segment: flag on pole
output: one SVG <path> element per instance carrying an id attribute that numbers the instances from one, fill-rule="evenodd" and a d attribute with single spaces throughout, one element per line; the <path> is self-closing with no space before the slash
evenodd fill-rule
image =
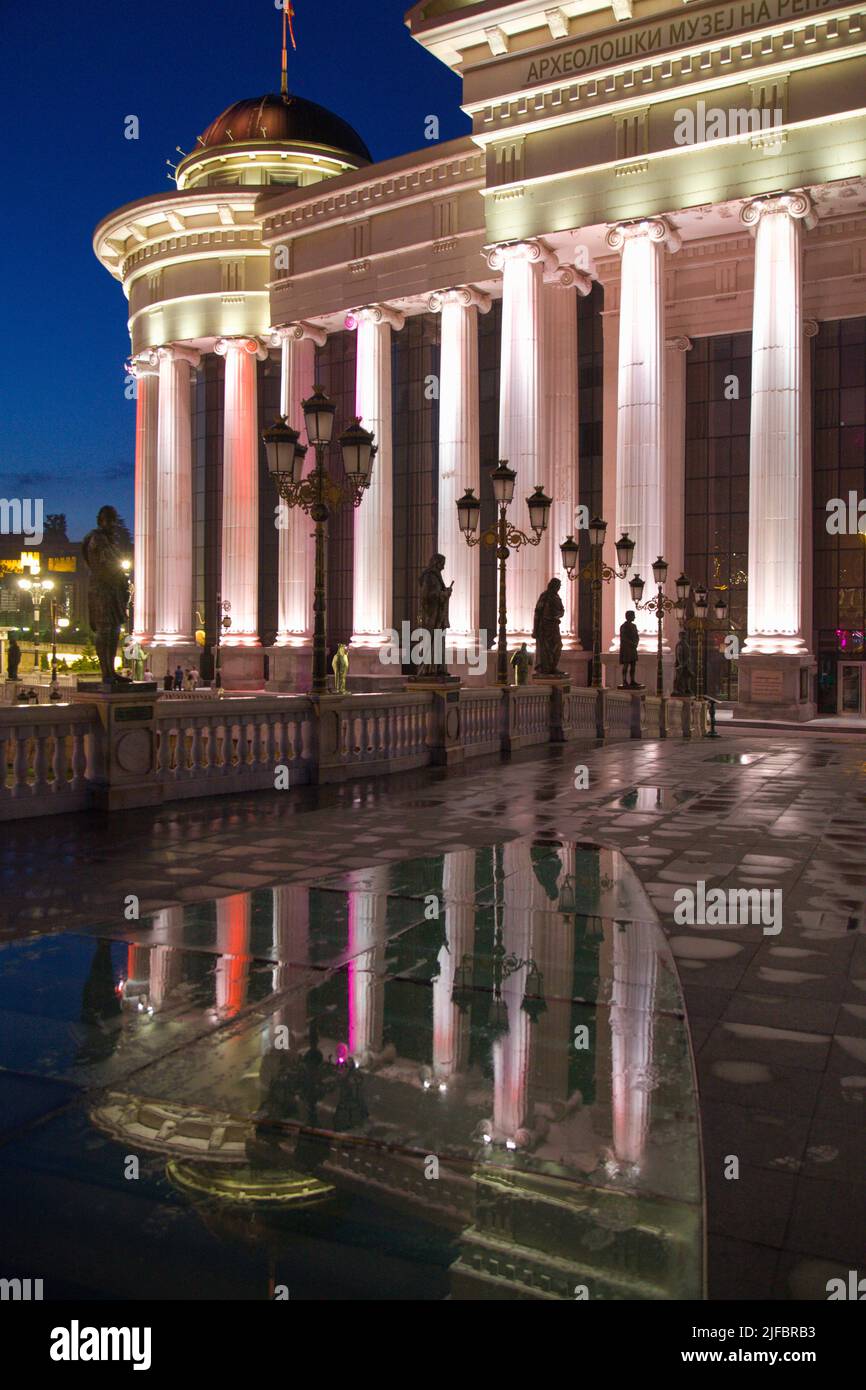
<path id="1" fill-rule="evenodd" d="M 293 49 L 297 48 L 293 29 L 294 7 L 291 0 L 284 0 L 284 10 L 287 20 L 289 33 Z"/>

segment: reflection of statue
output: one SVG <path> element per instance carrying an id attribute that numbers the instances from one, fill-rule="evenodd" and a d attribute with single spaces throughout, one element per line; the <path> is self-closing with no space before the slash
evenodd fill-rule
<path id="1" fill-rule="evenodd" d="M 449 627 L 449 608 L 453 585 L 446 586 L 442 577 L 442 572 L 446 563 L 443 555 L 435 554 L 420 576 L 420 599 L 418 624 L 425 632 L 428 644 L 426 654 L 428 659 L 419 666 L 419 675 L 447 678 L 448 674 L 444 658 L 444 636 Z"/>
<path id="2" fill-rule="evenodd" d="M 338 1082 L 338 1097 L 334 1111 L 333 1128 L 339 1132 L 355 1129 L 363 1125 L 368 1117 L 368 1111 L 363 1094 L 361 1074 L 354 1061 L 350 1057 Z"/>
<path id="3" fill-rule="evenodd" d="M 348 652 L 345 643 L 340 643 L 332 660 L 332 667 L 335 679 L 335 694 L 346 694 L 347 689 L 346 680 L 349 667 Z"/>
<path id="4" fill-rule="evenodd" d="M 691 651 L 686 631 L 681 628 L 675 650 L 675 668 L 673 694 L 681 696 L 692 696 L 695 692 L 695 680 L 694 673 L 691 663 Z"/>
<path id="5" fill-rule="evenodd" d="M 638 655 L 639 634 L 635 621 L 635 613 L 632 609 L 626 613 L 625 620 L 620 627 L 620 641 L 619 660 L 622 667 L 622 689 L 638 689 L 643 688 L 635 681 L 635 672 Z"/>
<path id="6" fill-rule="evenodd" d="M 21 650 L 14 636 L 10 638 L 7 649 L 7 674 L 10 681 L 17 680 L 19 666 L 21 658 Z"/>
<path id="7" fill-rule="evenodd" d="M 524 642 L 519 649 L 511 658 L 511 664 L 515 671 L 515 683 L 519 686 L 525 685 L 528 680 L 530 668 L 532 664 L 532 658 L 528 650 L 526 642 Z"/>
<path id="8" fill-rule="evenodd" d="M 559 595 L 561 581 L 555 578 L 550 580 L 546 589 L 540 596 L 535 607 L 533 629 L 533 637 L 536 642 L 536 671 L 538 675 L 549 676 L 560 676 L 566 674 L 557 669 L 562 650 L 562 640 L 560 632 L 560 622 L 565 610 Z"/>
<path id="9" fill-rule="evenodd" d="M 103 506 L 98 513 L 97 527 L 89 532 L 82 543 L 82 554 L 90 573 L 88 592 L 88 612 L 90 624 L 95 634 L 95 645 L 103 680 L 107 685 L 123 685 L 129 683 L 116 676 L 114 665 L 120 630 L 126 619 L 128 603 L 128 578 L 122 567 L 121 545 L 123 541 L 118 529 L 119 516 L 113 506 Z"/>

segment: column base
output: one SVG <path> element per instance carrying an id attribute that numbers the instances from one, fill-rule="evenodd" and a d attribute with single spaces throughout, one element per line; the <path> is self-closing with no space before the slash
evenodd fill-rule
<path id="1" fill-rule="evenodd" d="M 145 664 L 156 681 L 161 684 L 165 676 L 174 672 L 178 664 L 185 672 L 191 666 L 200 667 L 203 652 L 191 638 L 186 640 L 181 639 L 153 645 L 145 651 Z"/>
<path id="2" fill-rule="evenodd" d="M 307 645 L 276 645 L 269 653 L 269 663 L 270 677 L 266 684 L 266 690 L 287 693 L 308 693 L 312 687 L 312 644 Z"/>
<path id="3" fill-rule="evenodd" d="M 816 660 L 809 652 L 772 654 L 742 652 L 738 662 L 738 701 L 734 709 L 734 718 L 805 722 L 816 717 L 815 688 Z"/>
<path id="4" fill-rule="evenodd" d="M 259 647 L 229 647 L 223 646 L 220 650 L 220 683 L 225 690 L 244 691 L 262 690 L 264 686 L 264 651 Z"/>
<path id="5" fill-rule="evenodd" d="M 657 653 L 639 650 L 636 668 L 636 681 L 638 686 L 642 686 L 647 694 L 655 696 L 657 691 Z M 617 651 L 602 653 L 601 657 L 604 688 L 620 689 L 622 685 L 622 668 Z M 672 689 L 674 670 L 674 654 L 669 651 L 662 652 L 663 675 L 663 694 L 669 694 Z"/>

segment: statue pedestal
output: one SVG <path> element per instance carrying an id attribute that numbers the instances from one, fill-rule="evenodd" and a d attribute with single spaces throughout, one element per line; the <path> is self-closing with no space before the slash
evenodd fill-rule
<path id="1" fill-rule="evenodd" d="M 156 769 L 156 689 L 154 683 L 143 682 L 140 689 L 128 689 L 122 693 L 94 689 L 93 685 L 73 694 L 71 703 L 86 703 L 95 708 L 99 723 L 87 736 L 86 745 L 87 760 L 86 783 L 91 807 L 111 811 L 157 804 L 162 801 L 162 785 Z"/>

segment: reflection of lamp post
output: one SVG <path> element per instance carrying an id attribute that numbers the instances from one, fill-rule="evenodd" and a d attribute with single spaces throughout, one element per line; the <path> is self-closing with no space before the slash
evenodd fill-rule
<path id="1" fill-rule="evenodd" d="M 534 1024 L 548 1008 L 544 998 L 542 973 L 533 958 L 521 958 L 505 951 L 501 924 L 497 924 L 492 957 L 493 983 L 493 999 L 488 1016 L 488 1029 L 495 1039 L 509 1032 L 507 1005 L 501 995 L 502 983 L 522 969 L 527 969 L 521 1008 Z M 455 973 L 452 1002 L 462 1014 L 466 1013 L 474 996 L 473 983 L 473 959 L 471 953 L 465 953 Z"/>
<path id="2" fill-rule="evenodd" d="M 474 534 L 479 525 L 481 504 L 470 488 L 457 502 L 459 526 L 468 546 L 495 546 L 499 569 L 497 666 L 497 684 L 503 686 L 509 685 L 507 641 L 506 570 L 510 548 L 517 549 L 525 545 L 538 546 L 547 527 L 552 499 L 544 494 L 542 485 L 536 485 L 535 490 L 527 500 L 533 538 L 508 524 L 507 509 L 513 499 L 516 474 L 504 459 L 491 474 L 495 501 L 498 506 L 498 521 L 479 535 Z"/>
<path id="3" fill-rule="evenodd" d="M 307 437 L 315 452 L 316 464 L 306 479 L 302 477 L 306 448 L 299 444 L 299 433 L 282 417 L 263 433 L 269 471 L 280 496 L 290 508 L 301 507 L 315 524 L 314 619 L 312 690 L 314 694 L 325 694 L 328 690 L 326 609 L 327 593 L 327 524 L 332 512 L 348 502 L 358 508 L 372 479 L 372 469 L 376 451 L 373 434 L 362 428 L 358 417 L 339 439 L 346 478 L 339 483 L 326 473 L 326 453 L 332 437 L 335 407 L 319 386 L 315 386 L 313 395 L 302 404 Z"/>
<path id="4" fill-rule="evenodd" d="M 663 696 L 663 621 L 666 613 L 676 611 L 680 620 L 684 615 L 686 602 L 690 592 L 690 581 L 683 573 L 676 581 L 676 601 L 666 597 L 664 591 L 668 568 L 667 562 L 660 555 L 652 567 L 654 580 L 658 589 L 656 596 L 645 603 L 640 602 L 646 584 L 639 575 L 635 575 L 630 582 L 632 600 L 638 610 L 654 612 L 657 616 L 658 627 L 657 646 L 657 697 Z"/>
<path id="5" fill-rule="evenodd" d="M 616 543 L 617 567 L 613 568 L 603 562 L 603 548 L 608 522 L 596 516 L 590 521 L 589 530 L 591 557 L 589 565 L 577 572 L 579 547 L 570 534 L 560 546 L 563 564 L 569 581 L 581 578 L 591 582 L 593 650 L 591 674 L 591 686 L 601 688 L 602 681 L 601 666 L 601 600 L 602 584 L 624 578 L 631 564 L 635 543 L 625 531 Z"/>

